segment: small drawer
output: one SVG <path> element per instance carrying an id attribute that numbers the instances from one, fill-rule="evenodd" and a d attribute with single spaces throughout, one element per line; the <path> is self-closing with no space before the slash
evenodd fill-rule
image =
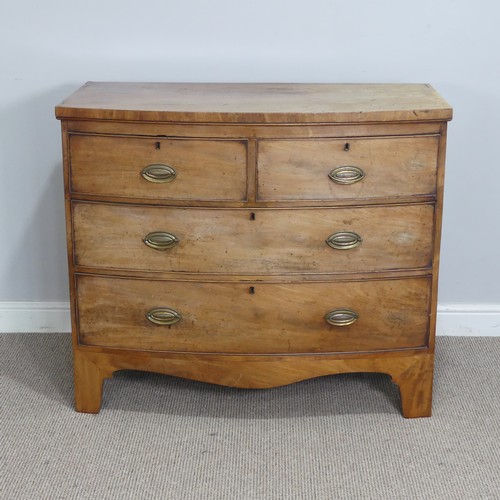
<path id="1" fill-rule="evenodd" d="M 246 199 L 246 142 L 235 140 L 205 140 L 71 135 L 70 140 L 71 189 L 73 193 L 145 199 L 242 201 Z"/>
<path id="2" fill-rule="evenodd" d="M 75 264 L 89 267 L 144 271 L 234 274 L 279 274 L 368 272 L 375 271 L 430 267 L 432 262 L 432 238 L 434 206 L 430 204 L 352 208 L 268 209 L 223 209 L 152 207 L 82 202 L 73 202 Z"/>
<path id="3" fill-rule="evenodd" d="M 436 177 L 438 146 L 438 136 L 429 136 L 294 140 L 259 140 L 258 153 L 258 199 L 264 201 L 317 200 L 323 201 L 385 198 L 418 195 L 434 195 L 436 190 Z"/>
<path id="4" fill-rule="evenodd" d="M 417 278 L 355 282 L 283 284 L 254 284 L 251 289 L 247 284 L 233 283 L 177 282 L 112 278 L 80 275 L 77 282 L 79 344 L 107 347 L 146 350 L 244 354 L 276 354 L 334 352 L 356 352 L 425 347 L 427 342 L 430 298 L 430 279 L 426 277 Z"/>

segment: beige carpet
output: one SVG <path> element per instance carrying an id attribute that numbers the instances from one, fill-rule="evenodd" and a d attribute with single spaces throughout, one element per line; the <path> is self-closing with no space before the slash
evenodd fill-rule
<path id="1" fill-rule="evenodd" d="M 312 380 L 274 390 L 252 391 L 230 389 L 152 374 L 123 372 L 106 382 L 102 413 L 96 416 L 75 413 L 72 407 L 72 372 L 69 334 L 0 334 L 0 498 L 9 500 L 36 499 L 385 499 L 500 499 L 500 338 L 438 338 L 434 415 L 431 419 L 404 420 L 400 415 L 398 390 L 385 375 L 341 375 Z"/>

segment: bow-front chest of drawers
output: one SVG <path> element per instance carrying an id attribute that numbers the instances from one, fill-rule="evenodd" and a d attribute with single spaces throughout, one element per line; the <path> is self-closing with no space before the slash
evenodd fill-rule
<path id="1" fill-rule="evenodd" d="M 100 410 L 103 380 L 121 369 L 144 370 L 242 388 L 269 388 L 323 375 L 350 372 L 378 372 L 389 374 L 400 389 L 404 417 L 417 417 L 431 414 L 435 327 L 446 130 L 452 109 L 429 85 L 178 84 L 88 83 L 55 109 L 62 126 L 75 377 L 76 410 L 95 413 Z"/>

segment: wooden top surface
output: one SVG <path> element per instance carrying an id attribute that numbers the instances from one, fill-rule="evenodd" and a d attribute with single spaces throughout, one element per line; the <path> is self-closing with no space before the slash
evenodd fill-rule
<path id="1" fill-rule="evenodd" d="M 57 119 L 71 119 L 170 122 L 213 123 L 350 123 L 451 120 L 452 108 L 429 84 L 242 84 L 190 83 L 131 83 L 89 82 L 55 108 Z"/>

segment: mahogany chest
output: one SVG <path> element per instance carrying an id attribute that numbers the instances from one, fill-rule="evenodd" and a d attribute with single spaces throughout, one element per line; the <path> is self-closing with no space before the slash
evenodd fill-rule
<path id="1" fill-rule="evenodd" d="M 329 374 L 352 372 L 380 372 L 389 374 L 400 389 L 404 417 L 430 416 L 431 410 L 438 271 L 447 120 L 453 116 L 450 107 L 428 84 L 218 84 L 88 83 L 56 108 L 62 131 L 75 376 L 76 410 L 97 413 L 101 404 L 103 379 L 122 369 L 145 370 L 241 388 L 268 388 Z"/>

